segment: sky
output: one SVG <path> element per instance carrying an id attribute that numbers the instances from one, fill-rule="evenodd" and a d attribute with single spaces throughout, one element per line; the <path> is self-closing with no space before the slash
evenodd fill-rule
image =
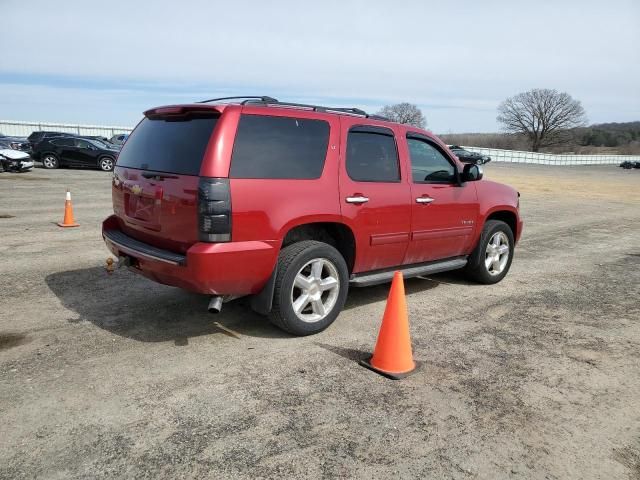
<path id="1" fill-rule="evenodd" d="M 373 113 L 384 105 L 408 101 L 419 106 L 426 117 L 428 128 L 436 133 L 497 132 L 496 108 L 504 98 L 536 87 L 565 91 L 582 102 L 590 123 L 640 121 L 640 0 L 496 1 L 492 0 L 410 1 L 256 1 L 82 1 L 0 0 L 0 119 L 106 125 L 134 126 L 147 108 L 229 95 L 269 95 L 282 100 L 357 107 Z"/>

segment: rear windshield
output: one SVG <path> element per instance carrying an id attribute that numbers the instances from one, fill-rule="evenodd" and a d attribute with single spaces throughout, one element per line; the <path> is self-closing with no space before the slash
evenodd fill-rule
<path id="1" fill-rule="evenodd" d="M 197 176 L 199 173 L 204 154 L 218 117 L 209 115 L 205 116 L 197 116 L 182 117 L 178 119 L 152 119 L 146 118 L 141 122 L 130 136 L 118 156 L 117 165 L 121 167 Z"/>

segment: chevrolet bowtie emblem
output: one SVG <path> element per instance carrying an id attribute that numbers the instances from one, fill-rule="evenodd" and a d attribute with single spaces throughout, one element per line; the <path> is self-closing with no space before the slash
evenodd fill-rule
<path id="1" fill-rule="evenodd" d="M 136 195 L 140 195 L 142 192 L 142 188 L 138 185 L 133 185 L 131 188 L 131 192 Z"/>

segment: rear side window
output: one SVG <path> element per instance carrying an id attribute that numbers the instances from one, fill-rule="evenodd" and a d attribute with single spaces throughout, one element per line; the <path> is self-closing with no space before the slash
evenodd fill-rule
<path id="1" fill-rule="evenodd" d="M 392 131 L 384 129 L 368 130 L 356 127 L 348 133 L 346 165 L 347 173 L 352 180 L 366 182 L 400 182 L 400 174 L 397 150 Z"/>
<path id="2" fill-rule="evenodd" d="M 58 138 L 60 139 L 56 139 L 49 141 L 53 144 L 57 146 L 75 146 L 75 140 L 72 138 Z"/>
<path id="3" fill-rule="evenodd" d="M 309 119 L 255 115 L 241 115 L 233 150 L 230 172 L 230 178 L 295 179 L 315 179 L 321 176 L 327 152 L 330 127 L 327 121 Z"/>
<path id="4" fill-rule="evenodd" d="M 172 119 L 163 118 L 157 119 L 145 118 L 134 131 L 119 154 L 117 162 L 117 166 L 146 170 L 197 176 L 210 138 L 219 116 L 201 115 L 194 115 Z"/>

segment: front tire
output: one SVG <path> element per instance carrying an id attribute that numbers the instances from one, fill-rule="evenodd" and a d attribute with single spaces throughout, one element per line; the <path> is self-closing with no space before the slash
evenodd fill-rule
<path id="1" fill-rule="evenodd" d="M 476 248 L 470 257 L 466 269 L 467 275 L 472 279 L 480 283 L 487 284 L 495 284 L 502 280 L 508 272 L 513 259 L 514 243 L 515 245 L 512 229 L 504 222 L 496 220 L 490 220 L 485 223 L 480 239 Z"/>
<path id="2" fill-rule="evenodd" d="M 55 169 L 59 167 L 59 161 L 57 157 L 53 154 L 47 154 L 43 155 L 42 160 L 43 167 L 47 169 Z"/>
<path id="3" fill-rule="evenodd" d="M 290 245 L 282 249 L 279 255 L 273 305 L 269 317 L 271 322 L 280 328 L 292 334 L 302 336 L 317 333 L 327 328 L 337 317 L 343 308 L 348 289 L 348 270 L 344 257 L 333 247 L 323 242 L 305 240 Z"/>

